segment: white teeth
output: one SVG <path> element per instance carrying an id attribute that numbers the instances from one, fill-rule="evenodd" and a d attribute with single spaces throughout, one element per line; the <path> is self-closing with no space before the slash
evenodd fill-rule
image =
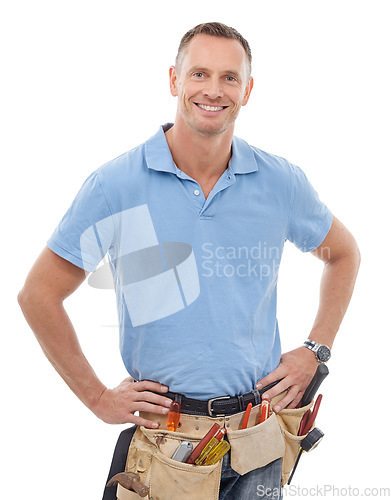
<path id="1" fill-rule="evenodd" d="M 209 111 L 219 111 L 225 108 L 222 107 L 219 107 L 207 106 L 200 104 L 198 104 L 199 107 L 204 110 Z"/>

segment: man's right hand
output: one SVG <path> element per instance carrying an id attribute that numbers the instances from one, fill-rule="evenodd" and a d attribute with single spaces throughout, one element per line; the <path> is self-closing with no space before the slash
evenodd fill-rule
<path id="1" fill-rule="evenodd" d="M 56 370 L 81 401 L 101 419 L 108 423 L 134 423 L 151 428 L 156 427 L 157 422 L 150 421 L 134 415 L 136 411 L 146 411 L 158 414 L 166 414 L 171 403 L 170 399 L 149 391 L 154 391 L 164 394 L 169 389 L 156 382 L 148 381 L 135 382 L 133 378 L 127 378 L 115 389 L 107 389 L 97 376 L 83 353 L 75 331 L 63 305 L 64 300 L 76 290 L 86 278 L 85 271 L 57 255 L 46 247 L 36 261 L 27 278 L 24 286 L 18 296 L 18 301 L 27 320 L 35 334 L 45 354 Z"/>
<path id="2" fill-rule="evenodd" d="M 138 425 L 142 425 L 148 428 L 157 428 L 159 423 L 133 415 L 138 411 L 144 411 L 159 414 L 167 414 L 172 401 L 168 398 L 153 393 L 156 392 L 163 393 L 168 391 L 168 387 L 155 382 L 146 380 L 137 382 L 130 376 L 113 389 L 105 389 L 101 395 L 97 404 L 92 410 L 98 418 L 109 424 L 115 424 L 132 423 Z"/>

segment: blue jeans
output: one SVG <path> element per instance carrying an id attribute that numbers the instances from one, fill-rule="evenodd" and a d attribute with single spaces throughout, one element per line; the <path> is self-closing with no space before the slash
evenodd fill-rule
<path id="1" fill-rule="evenodd" d="M 230 467 L 230 451 L 223 458 L 219 500 L 257 500 L 261 499 L 276 500 L 282 499 L 281 482 L 281 459 L 278 459 L 263 467 L 250 472 L 241 476 Z"/>

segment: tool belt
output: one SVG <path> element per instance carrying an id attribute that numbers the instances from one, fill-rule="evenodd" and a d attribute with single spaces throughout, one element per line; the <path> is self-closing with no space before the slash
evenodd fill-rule
<path id="1" fill-rule="evenodd" d="M 129 447 L 125 471 L 138 474 L 140 481 L 149 487 L 149 499 L 172 500 L 183 498 L 187 500 L 197 500 L 204 498 L 211 500 L 218 500 L 220 483 L 222 460 L 213 465 L 194 465 L 173 460 L 171 457 L 182 441 L 190 441 L 195 447 L 216 422 L 227 429 L 227 438 L 231 446 L 231 468 L 241 475 L 264 466 L 277 459 L 282 458 L 282 486 L 287 482 L 304 436 L 297 435 L 301 419 L 306 411 L 312 406 L 313 402 L 309 405 L 296 409 L 285 409 L 276 414 L 272 412 L 268 419 L 259 424 L 259 405 L 252 408 L 246 430 L 241 428 L 244 411 L 230 415 L 213 417 L 187 414 L 182 411 L 179 425 L 177 431 L 173 432 L 166 429 L 167 416 L 140 411 L 140 416 L 150 420 L 158 421 L 160 425 L 159 429 L 151 429 L 141 426 L 137 428 Z M 141 497 L 135 492 L 127 490 L 118 483 L 117 492 L 117 500 L 134 500 Z M 272 407 L 284 396 L 285 392 L 272 399 Z"/>

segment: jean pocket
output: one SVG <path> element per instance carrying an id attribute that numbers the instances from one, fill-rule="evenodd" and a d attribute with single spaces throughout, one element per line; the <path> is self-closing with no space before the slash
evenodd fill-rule
<path id="1" fill-rule="evenodd" d="M 283 456 L 285 448 L 284 442 L 279 424 L 273 412 L 270 417 L 262 423 L 246 429 L 236 430 L 227 430 L 227 436 L 231 446 L 231 468 L 241 475 L 245 474 L 255 469 L 262 467 Z"/>

